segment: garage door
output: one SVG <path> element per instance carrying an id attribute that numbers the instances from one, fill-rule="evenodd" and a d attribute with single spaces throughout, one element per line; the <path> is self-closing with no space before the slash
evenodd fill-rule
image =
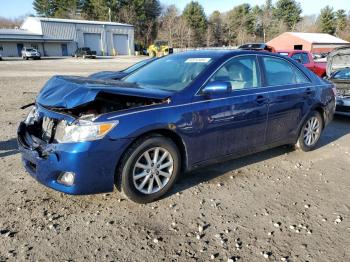
<path id="1" fill-rule="evenodd" d="M 96 51 L 97 55 L 101 55 L 101 34 L 91 33 L 84 33 L 84 47 L 89 47 L 92 51 Z"/>
<path id="2" fill-rule="evenodd" d="M 124 34 L 114 34 L 113 37 L 113 42 L 114 48 L 116 51 L 118 55 L 128 55 L 129 53 L 128 39 L 128 35 Z"/>

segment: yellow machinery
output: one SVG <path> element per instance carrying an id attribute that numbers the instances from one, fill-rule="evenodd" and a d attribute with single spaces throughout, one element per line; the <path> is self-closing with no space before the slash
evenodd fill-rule
<path id="1" fill-rule="evenodd" d="M 160 57 L 173 53 L 173 48 L 170 48 L 167 41 L 155 41 L 155 43 L 149 46 L 147 50 L 148 55 L 151 57 Z"/>

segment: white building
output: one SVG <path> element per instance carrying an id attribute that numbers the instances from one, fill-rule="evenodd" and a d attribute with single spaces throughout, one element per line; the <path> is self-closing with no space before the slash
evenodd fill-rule
<path id="1" fill-rule="evenodd" d="M 132 25 L 110 22 L 106 22 L 79 20 L 59 19 L 53 18 L 27 17 L 19 29 L 0 29 L 0 51 L 3 56 L 20 56 L 20 52 L 23 47 L 33 47 L 37 49 L 45 56 L 66 56 L 70 55 L 79 47 L 88 47 L 92 50 L 97 52 L 97 55 L 129 55 L 134 53 L 134 28 Z"/>

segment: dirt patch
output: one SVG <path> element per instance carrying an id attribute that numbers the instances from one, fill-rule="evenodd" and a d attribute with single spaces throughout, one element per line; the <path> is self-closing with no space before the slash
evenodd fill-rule
<path id="1" fill-rule="evenodd" d="M 84 75 L 103 70 L 119 70 L 139 60 L 139 58 L 128 57 L 120 59 L 84 60 L 80 59 L 62 59 L 35 61 L 0 61 L 0 165 L 0 261 L 63 261 L 67 260 L 80 261 L 84 260 L 99 261 L 190 261 L 194 260 L 205 261 L 211 260 L 218 261 L 260 261 L 265 260 L 282 261 L 348 261 L 350 254 L 350 118 L 337 117 L 324 132 L 318 149 L 308 153 L 293 151 L 287 147 L 282 147 L 195 171 L 184 175 L 169 194 L 160 201 L 146 205 L 133 204 L 118 192 L 88 196 L 68 196 L 44 187 L 31 178 L 23 169 L 16 143 L 16 131 L 18 124 L 28 112 L 18 109 L 23 105 L 33 102 L 37 93 L 50 76 L 54 74 Z"/>

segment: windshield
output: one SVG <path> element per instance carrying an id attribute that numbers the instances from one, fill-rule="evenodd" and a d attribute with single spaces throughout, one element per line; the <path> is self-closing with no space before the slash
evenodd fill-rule
<path id="1" fill-rule="evenodd" d="M 343 70 L 336 73 L 335 74 L 333 77 L 333 79 L 349 80 L 350 80 L 350 69 L 345 69 L 347 70 Z"/>
<path id="2" fill-rule="evenodd" d="M 31 48 L 27 48 L 26 51 L 29 52 L 35 52 L 36 50 Z"/>
<path id="3" fill-rule="evenodd" d="M 128 74 L 129 74 L 135 71 L 148 63 L 149 63 L 154 59 L 148 59 L 144 60 L 133 65 L 129 67 L 122 71 L 124 72 Z"/>
<path id="4" fill-rule="evenodd" d="M 131 83 L 136 83 L 142 87 L 155 89 L 159 89 L 171 91 L 181 91 L 191 83 L 213 60 L 211 57 L 203 57 L 176 55 L 171 55 L 156 60 L 146 66 L 141 68 L 132 74 L 124 78 L 123 81 Z"/>

